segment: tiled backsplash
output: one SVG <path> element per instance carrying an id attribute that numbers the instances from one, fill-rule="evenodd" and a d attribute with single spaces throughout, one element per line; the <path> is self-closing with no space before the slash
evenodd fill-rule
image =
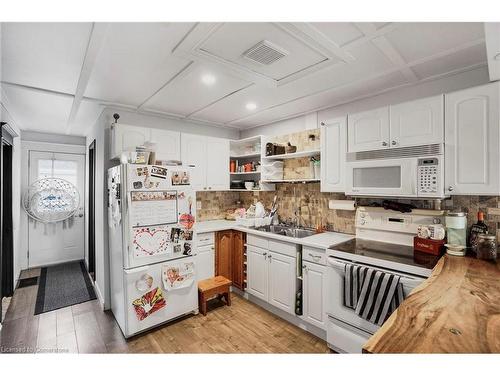
<path id="1" fill-rule="evenodd" d="M 268 210 L 271 206 L 274 196 L 278 195 L 278 213 L 281 220 L 293 219 L 298 208 L 302 225 L 315 228 L 319 222 L 330 230 L 351 234 L 355 234 L 354 219 L 355 211 L 334 210 L 328 209 L 328 200 L 333 199 L 339 200 L 350 199 L 342 193 L 320 193 L 320 183 L 309 183 L 307 184 L 276 184 L 276 191 L 264 192 L 197 192 L 197 200 L 201 201 L 202 207 L 198 212 L 198 217 L 200 221 L 206 220 L 223 219 L 227 210 L 242 207 L 248 208 L 251 204 L 261 201 Z M 490 233 L 496 233 L 498 241 L 500 242 L 500 197 L 494 196 L 455 196 L 443 201 L 442 208 L 447 210 L 467 212 L 469 226 L 477 221 L 477 213 L 480 209 L 486 214 L 485 219 L 490 229 Z M 419 208 L 431 209 L 431 201 L 419 200 L 401 200 L 401 202 L 410 203 Z M 380 203 L 381 199 L 368 199 L 357 199 L 357 205 L 369 205 L 375 202 Z"/>

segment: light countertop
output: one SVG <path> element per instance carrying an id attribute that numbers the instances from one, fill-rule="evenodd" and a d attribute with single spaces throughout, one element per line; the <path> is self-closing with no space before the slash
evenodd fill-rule
<path id="1" fill-rule="evenodd" d="M 198 222 L 196 228 L 197 233 L 202 233 L 213 232 L 232 229 L 252 234 L 277 240 L 299 244 L 304 246 L 308 246 L 325 250 L 329 247 L 336 244 L 347 241 L 353 238 L 355 236 L 337 232 L 326 232 L 303 238 L 294 238 L 272 233 L 265 232 L 239 225 L 237 225 L 235 221 L 223 220 L 211 220 L 207 221 Z"/>

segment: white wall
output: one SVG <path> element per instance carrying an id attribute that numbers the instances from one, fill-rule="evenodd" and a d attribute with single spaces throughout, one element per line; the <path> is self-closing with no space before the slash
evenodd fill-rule
<path id="1" fill-rule="evenodd" d="M 106 309 L 110 308 L 109 272 L 108 226 L 107 221 L 107 169 L 117 164 L 117 161 L 109 161 L 110 149 L 110 125 L 114 122 L 113 114 L 117 112 L 120 116 L 119 123 L 184 132 L 217 137 L 233 139 L 239 139 L 239 130 L 212 126 L 186 121 L 157 116 L 146 115 L 120 109 L 108 107 L 104 109 L 94 126 L 90 127 L 86 137 L 87 161 L 88 166 L 88 146 L 96 139 L 96 169 L 95 224 L 96 279 L 95 285 L 101 305 Z M 86 191 L 86 216 L 88 219 L 88 191 Z M 87 236 L 89 223 L 87 218 L 85 239 Z M 86 173 L 86 179 L 88 182 L 88 167 Z M 86 243 L 86 254 L 88 254 L 88 247 Z"/>
<path id="2" fill-rule="evenodd" d="M 241 138 L 249 137 L 260 134 L 272 136 L 298 132 L 319 126 L 319 122 L 342 115 L 355 112 L 371 109 L 390 104 L 395 104 L 415 99 L 449 92 L 483 84 L 488 83 L 489 79 L 487 66 L 439 79 L 424 82 L 411 86 L 404 87 L 385 92 L 381 94 L 350 102 L 336 105 L 307 115 L 297 117 L 242 131 Z M 313 124 L 315 117 L 312 116 L 317 112 L 317 119 L 314 127 Z"/>

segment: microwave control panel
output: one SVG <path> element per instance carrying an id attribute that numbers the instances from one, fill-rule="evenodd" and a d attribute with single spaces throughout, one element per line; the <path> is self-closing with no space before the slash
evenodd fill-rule
<path id="1" fill-rule="evenodd" d="M 440 175 L 439 170 L 439 160 L 436 158 L 422 158 L 418 160 L 417 178 L 418 194 L 433 194 L 438 192 L 439 180 L 438 180 Z"/>

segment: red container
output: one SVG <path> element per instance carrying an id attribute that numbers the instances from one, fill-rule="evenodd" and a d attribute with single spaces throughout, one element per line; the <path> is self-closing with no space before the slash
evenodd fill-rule
<path id="1" fill-rule="evenodd" d="M 426 253 L 434 255 L 439 255 L 443 253 L 445 249 L 444 244 L 445 246 L 446 240 L 437 240 L 420 238 L 416 235 L 414 238 L 414 250 L 417 251 Z"/>

